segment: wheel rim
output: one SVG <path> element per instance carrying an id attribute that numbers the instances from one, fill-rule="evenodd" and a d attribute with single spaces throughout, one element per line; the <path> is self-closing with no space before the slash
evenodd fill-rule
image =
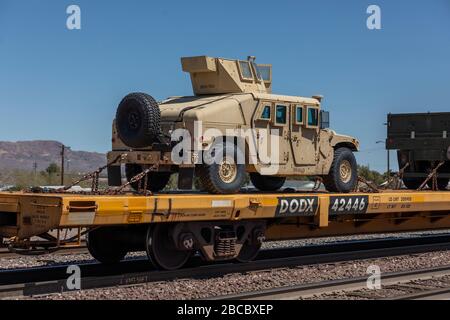
<path id="1" fill-rule="evenodd" d="M 236 179 L 237 173 L 237 166 L 233 158 L 227 157 L 225 157 L 219 165 L 219 175 L 221 180 L 226 183 L 231 183 Z"/>
<path id="2" fill-rule="evenodd" d="M 342 182 L 346 183 L 350 182 L 350 181 L 352 177 L 352 170 L 350 162 L 347 160 L 343 160 L 341 163 L 339 168 L 341 180 Z"/>
<path id="3" fill-rule="evenodd" d="M 130 112 L 130 114 L 128 116 L 128 124 L 130 129 L 133 130 L 137 130 L 140 126 L 140 120 L 139 115 L 135 112 Z"/>
<path id="4" fill-rule="evenodd" d="M 183 251 L 176 248 L 170 235 L 171 230 L 170 225 L 159 224 L 154 226 L 150 226 L 147 235 L 146 250 L 149 258 L 156 268 L 168 270 L 175 270 L 183 267 L 190 257 L 193 251 Z"/>

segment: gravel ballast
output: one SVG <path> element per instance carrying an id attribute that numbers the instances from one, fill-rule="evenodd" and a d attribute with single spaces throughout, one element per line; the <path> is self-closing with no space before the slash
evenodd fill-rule
<path id="1" fill-rule="evenodd" d="M 356 277 L 367 276 L 367 268 L 372 265 L 376 265 L 380 267 L 382 273 L 394 272 L 428 268 L 447 265 L 450 263 L 450 250 L 430 253 L 373 259 L 349 262 L 304 266 L 292 268 L 282 268 L 238 274 L 232 274 L 206 279 L 175 279 L 171 281 L 157 282 L 131 286 L 86 290 L 61 294 L 48 295 L 34 298 L 41 299 L 78 300 L 92 299 L 96 300 L 113 299 L 140 300 L 182 299 L 197 299 L 238 293 L 248 291 L 267 289 L 277 287 Z"/>
<path id="2" fill-rule="evenodd" d="M 441 277 L 435 277 L 431 279 L 420 279 L 399 284 L 384 286 L 380 289 L 376 290 L 363 289 L 351 291 L 337 291 L 305 298 L 300 298 L 300 300 L 362 300 L 385 299 L 398 299 L 412 294 L 421 293 L 438 289 L 449 288 L 450 286 L 450 276 L 443 276 Z"/>

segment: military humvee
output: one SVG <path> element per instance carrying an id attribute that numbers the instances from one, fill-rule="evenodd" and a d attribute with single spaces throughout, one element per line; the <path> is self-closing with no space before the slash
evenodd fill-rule
<path id="1" fill-rule="evenodd" d="M 337 134 L 328 128 L 328 113 L 320 110 L 321 95 L 310 98 L 272 94 L 272 65 L 255 64 L 255 57 L 250 57 L 246 60 L 233 60 L 200 56 L 181 58 L 183 71 L 190 73 L 194 96 L 171 97 L 159 103 L 149 95 L 142 93 L 130 93 L 119 104 L 113 126 L 112 149 L 107 155 L 110 162 L 121 154 L 127 155 L 108 169 L 109 186 L 121 185 L 121 164 L 125 165 L 126 176 L 129 180 L 147 168 L 152 167 L 152 172 L 148 173 L 146 188 L 154 192 L 162 190 L 168 182 L 171 174 L 178 173 L 178 188 L 191 189 L 194 174 L 199 177 L 203 189 L 211 193 L 226 194 L 238 192 L 245 181 L 248 173 L 254 186 L 261 191 L 276 191 L 282 187 L 287 177 L 306 176 L 321 176 L 328 191 L 346 193 L 354 189 L 357 182 L 357 166 L 353 151 L 358 151 L 359 143 L 355 138 Z M 180 142 L 189 143 L 187 148 L 178 149 Z M 203 161 L 208 153 L 215 161 Z M 244 131 L 251 132 L 246 137 L 238 133 Z M 189 161 L 174 161 L 177 156 Z M 136 189 L 140 186 L 135 182 L 131 185 Z M 209 131 L 215 134 L 205 134 Z"/>
<path id="2" fill-rule="evenodd" d="M 450 112 L 439 112 L 437 113 L 417 113 L 395 114 L 388 114 L 387 123 L 388 130 L 386 144 L 387 150 L 397 150 L 397 154 L 399 169 L 405 168 L 403 175 L 403 182 L 408 189 L 418 189 L 423 183 L 431 171 L 441 162 L 444 162 L 437 172 L 437 188 L 441 190 L 445 190 L 449 184 L 450 176 Z M 433 180 L 429 180 L 427 184 L 431 189 Z"/>

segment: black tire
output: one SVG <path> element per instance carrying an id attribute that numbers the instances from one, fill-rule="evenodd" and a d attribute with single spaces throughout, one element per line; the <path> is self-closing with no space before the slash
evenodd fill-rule
<path id="1" fill-rule="evenodd" d="M 264 176 L 258 173 L 250 173 L 250 179 L 252 183 L 258 190 L 263 191 L 276 191 L 282 188 L 287 178 L 283 177 L 269 176 Z"/>
<path id="2" fill-rule="evenodd" d="M 438 178 L 437 180 L 437 184 L 438 190 L 446 190 L 447 188 L 449 183 L 449 179 L 447 178 Z M 427 183 L 430 189 L 432 188 L 432 179 L 430 179 Z"/>
<path id="3" fill-rule="evenodd" d="M 358 181 L 357 165 L 355 157 L 352 151 L 347 148 L 343 147 L 335 150 L 332 164 L 328 175 L 324 177 L 323 182 L 326 188 L 329 192 L 348 193 L 352 191 L 356 188 Z M 350 166 L 349 171 L 350 178 L 348 175 L 345 181 L 341 174 L 341 166 L 345 163 Z"/>
<path id="4" fill-rule="evenodd" d="M 89 253 L 98 261 L 104 264 L 115 264 L 120 262 L 125 257 L 128 252 L 127 248 L 117 240 L 117 232 L 120 232 L 120 230 L 116 228 L 103 227 L 103 228 L 94 229 L 87 234 L 86 240 Z"/>
<path id="5" fill-rule="evenodd" d="M 211 147 L 214 151 L 208 156 L 209 162 L 212 158 L 217 159 L 214 163 L 206 164 L 206 163 L 199 166 L 196 171 L 201 183 L 203 189 L 208 192 L 214 194 L 233 194 L 239 192 L 239 191 L 244 183 L 246 178 L 245 164 L 238 164 L 236 159 L 243 159 L 244 157 L 243 153 L 237 146 L 232 143 L 226 142 L 220 142 Z M 225 158 L 225 155 L 234 155 L 233 159 L 228 159 L 235 162 L 231 165 L 235 167 L 234 174 L 231 176 L 229 181 L 225 181 L 221 176 L 220 172 L 222 167 L 220 161 Z"/>
<path id="6" fill-rule="evenodd" d="M 125 145 L 134 148 L 140 148 L 149 146 L 158 139 L 161 131 L 160 120 L 161 116 L 159 106 L 153 97 L 144 93 L 132 93 L 123 98 L 118 107 L 116 115 L 116 128 L 119 137 Z"/>
<path id="7" fill-rule="evenodd" d="M 147 190 L 153 192 L 158 192 L 164 189 L 168 183 L 171 177 L 171 173 L 163 172 L 151 172 L 146 175 L 148 176 L 147 181 Z M 125 171 L 128 182 L 135 176 L 144 171 L 142 166 L 138 164 L 125 164 Z M 132 188 L 137 191 L 139 188 L 139 181 L 131 184 Z"/>
<path id="8" fill-rule="evenodd" d="M 425 180 L 425 178 L 407 177 L 403 177 L 403 182 L 406 188 L 410 190 L 417 190 L 422 184 Z"/>

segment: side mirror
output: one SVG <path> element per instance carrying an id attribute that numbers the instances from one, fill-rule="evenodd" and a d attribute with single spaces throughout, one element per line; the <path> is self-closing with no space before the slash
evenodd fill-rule
<path id="1" fill-rule="evenodd" d="M 325 111 L 321 110 L 320 113 L 320 129 L 326 129 L 330 127 L 330 118 L 329 120 L 330 115 L 329 111 Z"/>

